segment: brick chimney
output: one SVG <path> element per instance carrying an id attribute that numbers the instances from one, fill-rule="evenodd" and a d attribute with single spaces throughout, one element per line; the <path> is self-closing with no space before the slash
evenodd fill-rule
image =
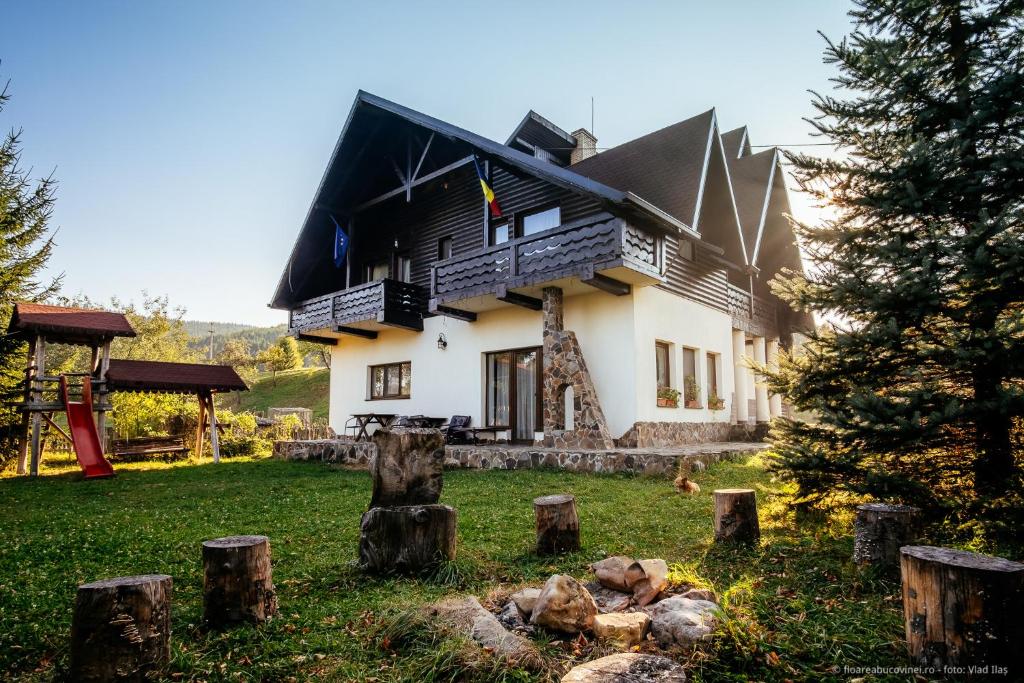
<path id="1" fill-rule="evenodd" d="M 572 150 L 570 158 L 570 164 L 574 164 L 597 154 L 597 139 L 592 133 L 582 127 L 571 134 L 576 140 L 576 147 Z"/>

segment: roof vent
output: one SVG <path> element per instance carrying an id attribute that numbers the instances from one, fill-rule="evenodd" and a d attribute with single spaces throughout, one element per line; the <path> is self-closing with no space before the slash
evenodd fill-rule
<path id="1" fill-rule="evenodd" d="M 592 133 L 582 127 L 571 134 L 576 140 L 576 147 L 571 153 L 570 163 L 575 164 L 597 154 L 597 139 Z"/>

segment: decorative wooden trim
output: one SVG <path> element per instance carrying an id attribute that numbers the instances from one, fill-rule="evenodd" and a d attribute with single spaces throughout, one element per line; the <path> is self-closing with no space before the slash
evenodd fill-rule
<path id="1" fill-rule="evenodd" d="M 506 285 L 502 284 L 497 284 L 495 291 L 495 297 L 497 300 L 516 305 L 533 310 L 539 311 L 542 307 L 542 303 L 541 299 L 510 291 Z"/>
<path id="2" fill-rule="evenodd" d="M 478 313 L 438 304 L 436 299 L 431 299 L 429 305 L 429 312 L 436 315 L 441 315 L 469 322 L 476 322 Z"/>
<path id="3" fill-rule="evenodd" d="M 333 331 L 339 334 L 345 334 L 360 337 L 367 339 L 376 339 L 379 333 L 375 331 L 343 326 L 334 326 Z"/>
<path id="4" fill-rule="evenodd" d="M 580 278 L 583 283 L 616 296 L 621 296 L 630 294 L 631 290 L 631 286 L 627 283 L 622 282 L 613 278 L 594 272 L 593 266 L 588 266 L 584 271 Z"/>
<path id="5" fill-rule="evenodd" d="M 297 340 L 324 345 L 334 346 L 338 344 L 338 339 L 334 338 L 324 337 L 300 333 L 296 335 Z"/>

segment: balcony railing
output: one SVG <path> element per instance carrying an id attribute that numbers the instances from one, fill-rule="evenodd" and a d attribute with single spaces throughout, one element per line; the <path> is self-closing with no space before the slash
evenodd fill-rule
<path id="1" fill-rule="evenodd" d="M 769 334 L 776 330 L 777 326 L 776 308 L 771 300 L 755 295 L 744 289 L 730 283 L 728 287 L 728 310 L 738 328 L 763 335 Z"/>
<path id="2" fill-rule="evenodd" d="M 375 322 L 381 325 L 400 327 L 422 331 L 422 317 L 426 310 L 427 292 L 423 287 L 390 279 L 363 284 L 302 302 L 290 311 L 289 332 L 293 334 L 329 329 L 364 322 Z"/>
<path id="3" fill-rule="evenodd" d="M 601 214 L 436 263 L 431 270 L 431 297 L 438 304 L 494 293 L 500 284 L 508 288 L 525 287 L 567 277 L 592 277 L 594 273 L 618 267 L 624 267 L 656 280 L 661 280 L 661 247 L 659 238 L 608 214 Z"/>

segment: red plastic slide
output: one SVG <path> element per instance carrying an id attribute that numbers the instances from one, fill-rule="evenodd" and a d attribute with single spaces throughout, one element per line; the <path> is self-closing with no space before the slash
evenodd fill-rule
<path id="1" fill-rule="evenodd" d="M 69 429 L 76 455 L 86 479 L 109 477 L 114 476 L 114 471 L 110 463 L 104 458 L 98 432 L 93 417 L 91 386 L 90 377 L 83 377 L 82 402 L 71 402 L 68 397 L 67 378 L 62 375 L 60 379 L 61 396 L 65 407 Z"/>

